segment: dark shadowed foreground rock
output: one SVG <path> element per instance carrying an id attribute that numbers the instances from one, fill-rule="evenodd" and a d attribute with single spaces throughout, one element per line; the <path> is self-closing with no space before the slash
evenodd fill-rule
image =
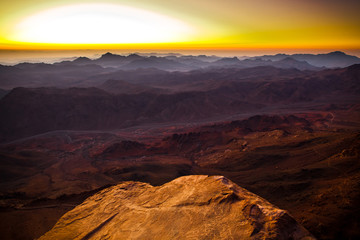
<path id="1" fill-rule="evenodd" d="M 277 208 L 258 196 L 238 186 L 224 177 L 218 176 L 206 176 L 200 175 L 181 177 L 158 187 L 154 187 L 148 184 L 139 182 L 125 182 L 106 189 L 89 198 L 81 204 L 63 216 L 50 231 L 39 239 L 137 239 L 278 239 L 314 239 L 311 234 L 300 225 L 285 211 Z"/>

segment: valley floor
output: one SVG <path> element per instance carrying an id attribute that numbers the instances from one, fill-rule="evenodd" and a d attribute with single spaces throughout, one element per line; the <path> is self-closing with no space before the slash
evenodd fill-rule
<path id="1" fill-rule="evenodd" d="M 116 133 L 63 131 L 48 133 L 2 145 L 0 150 L 1 160 L 1 194 L 0 225 L 3 239 L 32 239 L 40 236 L 50 229 L 62 215 L 102 188 L 127 180 L 143 181 L 155 185 L 160 185 L 183 175 L 223 175 L 243 187 L 266 199 L 280 208 L 288 210 L 295 219 L 319 239 L 354 239 L 360 235 L 358 218 L 359 214 L 360 170 L 360 131 L 357 111 L 337 111 L 329 112 L 324 111 L 281 115 L 259 115 L 240 120 L 188 126 L 171 125 L 155 128 L 139 128 L 136 135 L 125 131 Z"/>

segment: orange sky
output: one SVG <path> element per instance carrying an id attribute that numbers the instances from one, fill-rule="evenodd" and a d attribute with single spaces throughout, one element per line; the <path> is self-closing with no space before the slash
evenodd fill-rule
<path id="1" fill-rule="evenodd" d="M 233 50 L 272 49 L 347 50 L 355 52 L 360 49 L 360 18 L 358 12 L 360 8 L 360 0 L 271 0 L 196 0 L 184 0 L 180 1 L 170 0 L 140 0 L 136 1 L 120 0 L 90 1 L 86 0 L 19 0 L 15 1 L 0 1 L 0 49 L 118 49 L 141 50 L 167 49 L 176 50 Z"/>

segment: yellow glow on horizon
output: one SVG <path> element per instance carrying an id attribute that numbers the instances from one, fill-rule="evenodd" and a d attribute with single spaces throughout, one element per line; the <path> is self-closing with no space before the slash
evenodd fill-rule
<path id="1" fill-rule="evenodd" d="M 199 0 L 195 1 L 191 0 L 174 1 L 164 0 L 52 0 L 17 0 L 0 2 L 0 49 L 57 49 L 61 50 L 72 49 L 180 49 L 284 49 L 360 49 L 360 31 L 359 24 L 360 18 L 357 10 L 360 6 L 360 1 L 346 0 L 342 2 L 331 1 L 325 5 L 317 1 L 291 0 L 254 0 L 250 1 L 236 0 Z"/>
<path id="2" fill-rule="evenodd" d="M 41 12 L 26 18 L 17 24 L 10 38 L 13 42 L 45 43 L 46 44 L 118 44 L 151 43 L 176 42 L 189 40 L 194 33 L 194 29 L 183 22 L 166 16 L 143 10 L 130 7 L 112 4 L 80 4 L 60 7 Z"/>

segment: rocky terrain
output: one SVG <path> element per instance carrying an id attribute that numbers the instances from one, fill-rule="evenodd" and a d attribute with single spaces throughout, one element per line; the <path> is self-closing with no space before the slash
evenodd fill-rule
<path id="1" fill-rule="evenodd" d="M 154 187 L 148 184 L 139 182 L 125 182 L 104 190 L 87 199 L 83 203 L 64 215 L 49 232 L 42 236 L 39 240 L 52 239 L 162 239 L 282 239 L 309 239 L 315 239 L 285 211 L 277 208 L 261 198 L 236 185 L 225 177 L 199 175 L 182 177 L 158 187 Z"/>
<path id="2" fill-rule="evenodd" d="M 356 62 L 357 58 L 334 52 L 326 63 L 322 55 L 290 56 L 277 55 L 261 59 L 220 58 L 213 56 L 182 56 L 148 57 L 136 55 L 122 56 L 108 53 L 97 59 L 80 58 L 55 64 L 19 64 L 15 66 L 0 66 L 0 229 L 2 239 L 35 239 L 51 229 L 61 216 L 100 190 L 127 181 L 138 181 L 147 189 L 153 189 L 184 175 L 221 175 L 289 212 L 292 217 L 319 239 L 359 239 L 360 170 L 359 159 L 360 141 L 360 70 L 359 65 L 330 69 L 322 68 L 327 64 L 348 64 Z M 314 67 L 304 60 L 311 58 L 317 64 L 326 64 Z M 168 69 L 178 66 L 181 70 Z M 157 68 L 146 68 L 150 64 Z M 185 70 L 189 65 L 194 68 Z"/>
<path id="3" fill-rule="evenodd" d="M 202 174 L 222 175 L 282 208 L 287 210 L 313 234 L 321 239 L 348 238 L 359 235 L 357 215 L 359 184 L 359 160 L 360 145 L 358 116 L 354 108 L 350 119 L 347 111 L 341 110 L 293 115 L 256 116 L 241 120 L 189 127 L 181 125 L 142 127 L 132 128 L 112 133 L 77 131 L 57 131 L 12 142 L 1 146 L 1 206 L 1 224 L 4 239 L 34 239 L 49 230 L 62 215 L 102 188 L 129 180 L 146 182 L 156 186 L 163 184 L 183 175 Z M 20 228 L 24 231 L 15 231 Z"/>

